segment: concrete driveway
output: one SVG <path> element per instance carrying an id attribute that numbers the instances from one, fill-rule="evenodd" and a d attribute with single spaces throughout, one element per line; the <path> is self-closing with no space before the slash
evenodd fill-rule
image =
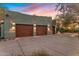
<path id="1" fill-rule="evenodd" d="M 9 40 L 4 42 L 5 41 L 1 41 L 0 44 L 0 55 L 5 56 L 5 55 L 8 56 L 13 56 L 22 55 L 31 56 L 32 54 L 32 52 L 40 50 L 44 50 L 51 56 L 73 56 L 71 55 L 76 56 L 74 55 L 79 56 L 79 38 L 77 37 L 72 37 L 71 34 L 56 34 L 54 35 L 40 36 L 26 37 L 17 38 L 13 40 Z"/>

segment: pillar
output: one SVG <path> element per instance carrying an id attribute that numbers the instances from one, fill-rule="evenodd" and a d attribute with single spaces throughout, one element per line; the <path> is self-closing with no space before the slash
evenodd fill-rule
<path id="1" fill-rule="evenodd" d="M 36 24 L 33 24 L 33 36 L 36 36 Z"/>

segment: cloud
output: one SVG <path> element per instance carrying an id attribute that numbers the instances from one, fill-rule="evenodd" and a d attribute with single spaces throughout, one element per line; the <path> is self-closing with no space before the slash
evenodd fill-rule
<path id="1" fill-rule="evenodd" d="M 55 11 L 55 4 L 49 3 L 32 3 L 28 5 L 26 4 L 27 5 L 17 6 L 11 9 L 12 11 L 16 11 L 21 13 L 34 15 L 41 16 L 51 16 L 51 17 L 56 15 L 57 11 Z"/>

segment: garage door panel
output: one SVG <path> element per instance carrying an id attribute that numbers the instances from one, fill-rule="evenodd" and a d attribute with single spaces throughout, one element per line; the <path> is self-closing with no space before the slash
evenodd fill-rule
<path id="1" fill-rule="evenodd" d="M 16 27 L 16 37 L 24 37 L 29 36 L 33 36 L 33 25 L 20 24 L 17 24 Z"/>
<path id="2" fill-rule="evenodd" d="M 36 28 L 37 28 L 36 31 L 36 35 L 47 35 L 47 26 L 41 25 L 37 25 Z"/>

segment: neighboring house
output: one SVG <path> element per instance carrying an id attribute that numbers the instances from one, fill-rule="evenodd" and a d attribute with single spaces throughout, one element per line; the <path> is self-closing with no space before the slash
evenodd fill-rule
<path id="1" fill-rule="evenodd" d="M 1 24 L 1 32 L 0 30 L 1 34 L 1 37 L 7 38 L 11 38 L 22 37 L 32 36 L 43 35 L 49 35 L 53 34 L 54 26 L 52 30 L 52 18 L 50 17 L 39 16 L 31 15 L 22 14 L 17 12 L 9 11 L 5 12 L 8 14 L 5 16 L 4 23 Z"/>

